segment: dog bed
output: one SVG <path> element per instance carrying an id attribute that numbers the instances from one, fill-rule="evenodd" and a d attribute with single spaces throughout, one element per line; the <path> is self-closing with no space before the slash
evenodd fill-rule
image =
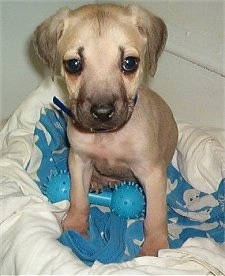
<path id="1" fill-rule="evenodd" d="M 13 275 L 22 274 L 62 274 L 66 275 L 81 274 L 145 274 L 149 275 L 162 274 L 202 274 L 206 275 L 210 274 L 219 275 L 225 274 L 225 218 L 224 214 L 225 200 L 225 131 L 213 128 L 199 127 L 185 123 L 178 122 L 179 136 L 178 146 L 167 172 L 168 178 L 167 200 L 168 204 L 168 224 L 170 249 L 160 250 L 158 258 L 152 257 L 137 257 L 143 238 L 143 219 L 128 220 L 120 218 L 110 212 L 107 208 L 91 207 L 90 224 L 90 239 L 87 240 L 74 231 L 61 232 L 60 222 L 68 209 L 70 203 L 66 200 L 52 204 L 41 191 L 50 177 L 58 172 L 67 170 L 68 141 L 66 135 L 66 116 L 52 104 L 52 96 L 56 96 L 65 103 L 65 87 L 61 78 L 56 78 L 54 82 L 48 77 L 18 108 L 1 128 L 0 137 L 0 157 L 1 229 L 0 233 L 1 247 L 0 253 L 1 259 L 1 274 L 9 274 Z"/>

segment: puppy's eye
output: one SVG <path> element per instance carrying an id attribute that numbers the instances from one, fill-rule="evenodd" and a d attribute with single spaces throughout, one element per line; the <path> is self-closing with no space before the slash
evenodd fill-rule
<path id="1" fill-rule="evenodd" d="M 122 69 L 124 73 L 131 73 L 133 72 L 138 68 L 139 60 L 138 58 L 131 56 L 129 56 L 123 60 L 122 65 Z"/>
<path id="2" fill-rule="evenodd" d="M 73 58 L 75 59 L 72 59 L 64 61 L 64 66 L 66 71 L 71 74 L 76 74 L 81 72 L 82 70 L 82 64 L 81 60 L 77 59 Z"/>

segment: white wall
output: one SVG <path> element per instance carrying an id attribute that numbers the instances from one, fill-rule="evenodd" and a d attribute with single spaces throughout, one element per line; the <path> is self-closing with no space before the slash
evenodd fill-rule
<path id="1" fill-rule="evenodd" d="M 161 58 L 156 76 L 151 82 L 152 87 L 169 103 L 177 119 L 194 123 L 225 128 L 225 75 L 224 22 L 224 0 L 190 0 L 182 1 L 162 0 L 128 1 L 116 1 L 122 3 L 137 2 L 162 17 L 168 26 L 169 36 L 166 49 Z M 45 18 L 51 14 L 59 7 L 66 5 L 70 7 L 92 1 L 60 1 L 56 0 L 48 1 L 6 1 L 1 1 L 1 29 L 2 33 L 1 38 L 2 57 L 1 62 L 1 80 L 0 103 L 1 107 L 0 114 L 0 119 L 9 115 L 12 111 L 26 96 L 32 90 L 38 85 L 44 74 L 44 70 L 38 58 L 34 57 L 28 42 L 33 29 Z M 105 0 L 96 2 L 114 2 Z"/>
<path id="2" fill-rule="evenodd" d="M 158 71 L 152 83 L 152 87 L 162 95 L 167 102 L 169 102 L 176 116 L 179 120 L 188 121 L 194 123 L 225 128 L 225 36 L 225 2 L 220 0 L 176 1 L 138 1 L 143 3 L 143 5 L 162 17 L 165 21 L 168 27 L 169 36 L 165 51 L 160 61 Z"/>
<path id="3" fill-rule="evenodd" d="M 0 53 L 1 53 L 0 66 L 0 120 L 9 116 L 9 115 L 27 95 L 29 93 L 37 87 L 43 78 L 48 72 L 39 59 L 34 53 L 32 46 L 30 43 L 30 38 L 36 26 L 40 24 L 44 19 L 51 15 L 63 6 L 74 8 L 86 3 L 94 2 L 94 0 L 34 0 L 0 0 Z"/>

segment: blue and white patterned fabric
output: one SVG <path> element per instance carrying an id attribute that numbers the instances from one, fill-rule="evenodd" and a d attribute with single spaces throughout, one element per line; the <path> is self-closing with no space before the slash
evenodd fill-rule
<path id="1" fill-rule="evenodd" d="M 207 194 L 196 189 L 182 177 L 181 173 L 171 164 L 168 168 L 168 188 L 167 192 L 169 243 L 171 248 L 179 248 L 188 238 L 195 237 L 206 237 L 214 239 L 216 242 L 221 243 L 225 241 L 224 231 L 225 227 L 224 204 L 225 206 L 225 178 L 218 184 L 218 190 L 212 193 Z M 109 212 L 103 213 L 95 207 L 92 207 L 90 218 L 90 239 L 88 240 L 74 231 L 68 231 L 63 233 L 59 240 L 65 245 L 70 247 L 77 256 L 86 263 L 90 265 L 96 260 L 106 263 L 111 262 L 119 262 L 132 259 L 138 255 L 143 238 L 143 220 L 125 220 L 117 217 Z M 53 174 L 61 170 L 68 170 L 68 166 L 67 161 L 69 146 L 66 134 L 66 121 L 61 111 L 43 108 L 41 112 L 40 119 L 36 126 L 34 133 L 35 141 L 34 149 L 39 152 L 40 162 L 33 177 L 40 188 L 43 191 L 48 180 Z"/>
<path id="2" fill-rule="evenodd" d="M 204 193 L 192 187 L 182 176 L 180 172 L 171 165 L 167 169 L 168 181 L 167 197 L 168 209 L 168 223 L 170 247 L 175 248 L 180 247 L 189 237 L 208 237 L 213 239 L 218 242 L 224 242 L 225 238 L 224 234 L 225 220 L 224 212 L 225 202 L 225 179 L 222 180 L 217 191 L 213 193 L 209 194 Z"/>
<path id="3" fill-rule="evenodd" d="M 66 121 L 61 111 L 56 111 L 52 109 L 47 109 L 43 108 L 41 114 L 40 119 L 36 125 L 34 132 L 35 141 L 35 145 L 39 153 L 39 157 L 41 160 L 39 167 L 37 168 L 36 175 L 35 179 L 39 186 L 42 192 L 45 188 L 45 185 L 50 177 L 60 170 L 68 170 L 68 166 L 67 162 L 68 156 L 69 145 L 66 132 Z"/>

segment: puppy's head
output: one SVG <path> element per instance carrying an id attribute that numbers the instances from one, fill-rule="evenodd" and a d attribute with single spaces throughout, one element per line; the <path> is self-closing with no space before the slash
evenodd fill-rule
<path id="1" fill-rule="evenodd" d="M 144 68 L 147 68 L 152 76 L 154 75 L 157 67 L 157 62 L 166 42 L 167 32 L 166 27 L 162 20 L 143 9 L 135 5 L 126 7 L 122 7 L 115 5 L 87 5 L 74 10 L 62 9 L 42 23 L 35 31 L 33 37 L 33 43 L 36 50 L 41 59 L 49 66 L 53 78 L 55 70 L 57 59 L 59 59 L 61 69 L 61 73 L 64 77 L 66 82 L 69 94 L 69 102 L 71 110 L 74 116 L 74 125 L 87 131 L 111 131 L 119 128 L 125 124 L 131 116 L 137 97 L 142 80 Z"/>

